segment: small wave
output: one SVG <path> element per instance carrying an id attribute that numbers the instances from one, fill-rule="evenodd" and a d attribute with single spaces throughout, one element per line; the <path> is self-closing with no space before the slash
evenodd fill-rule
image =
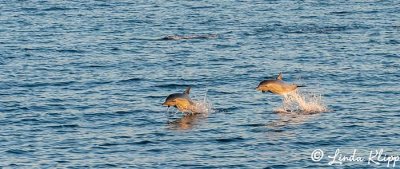
<path id="1" fill-rule="evenodd" d="M 390 39 L 387 43 L 386 41 L 386 44 L 391 44 L 395 45 L 400 44 L 400 41 L 398 40 L 391 39 L 391 41 Z"/>
<path id="2" fill-rule="evenodd" d="M 343 16 L 353 14 L 356 12 L 350 11 L 334 11 L 336 12 L 331 12 L 328 14 L 333 15 Z"/>
<path id="3" fill-rule="evenodd" d="M 17 149 L 11 149 L 4 152 L 7 152 L 5 153 L 16 154 L 25 154 L 33 151 L 29 150 L 25 150 Z"/>
<path id="4" fill-rule="evenodd" d="M 159 40 L 182 40 L 199 39 L 213 39 L 218 38 L 218 35 L 216 34 L 202 34 L 198 35 L 169 35 L 162 38 Z"/>
<path id="5" fill-rule="evenodd" d="M 56 52 L 65 53 L 84 53 L 87 51 L 75 49 L 60 49 L 55 51 L 58 51 Z"/>
<path id="6" fill-rule="evenodd" d="M 367 25 L 358 24 L 346 25 L 327 25 L 305 24 L 283 25 L 279 23 L 275 23 L 277 24 L 273 24 L 267 25 L 261 28 L 256 29 L 254 33 L 259 34 L 267 32 L 276 32 L 274 31 L 290 34 L 308 34 L 312 33 L 321 34 L 328 34 L 344 32 L 348 31 L 359 30 L 370 29 L 371 27 Z"/>
<path id="7" fill-rule="evenodd" d="M 234 137 L 232 138 L 222 138 L 216 139 L 217 142 L 226 143 L 240 141 L 245 139 L 241 137 Z"/>
<path id="8" fill-rule="evenodd" d="M 104 147 L 117 146 L 122 144 L 119 143 L 103 143 L 98 146 Z"/>
<path id="9" fill-rule="evenodd" d="M 179 88 L 186 87 L 190 85 L 175 84 L 162 84 L 160 85 L 155 85 L 155 87 L 164 88 L 174 89 Z"/>
<path id="10" fill-rule="evenodd" d="M 258 127 L 265 126 L 265 124 L 261 123 L 253 123 L 251 124 L 247 124 L 239 125 L 237 126 L 250 127 Z"/>
<path id="11" fill-rule="evenodd" d="M 120 136 L 113 136 L 110 138 L 117 139 L 128 139 L 132 138 L 132 136 L 122 135 Z"/>
<path id="12" fill-rule="evenodd" d="M 144 145 L 153 143 L 153 142 L 148 140 L 145 140 L 141 141 L 135 142 L 132 144 L 140 145 Z"/>
<path id="13" fill-rule="evenodd" d="M 116 164 L 112 164 L 106 163 L 108 164 L 97 164 L 92 167 L 96 168 L 118 168 L 118 165 Z M 86 166 L 85 166 L 82 168 L 86 168 Z"/>
<path id="14" fill-rule="evenodd" d="M 59 125 L 47 126 L 47 127 L 56 129 L 61 128 L 79 128 L 80 126 L 76 124 L 65 124 L 63 125 Z"/>
<path id="15" fill-rule="evenodd" d="M 47 83 L 37 82 L 21 84 L 18 86 L 23 87 L 29 87 L 27 88 L 34 87 L 41 87 L 54 86 L 59 87 L 68 86 L 73 84 L 77 82 L 71 81 L 60 81 L 62 82 L 57 82 Z"/>
<path id="16" fill-rule="evenodd" d="M 118 83 L 125 83 L 138 82 L 143 80 L 145 79 L 139 78 L 128 78 L 130 79 L 126 79 L 118 81 Z"/>
<path id="17" fill-rule="evenodd" d="M 44 11 L 59 11 L 72 10 L 76 8 L 74 8 L 60 7 L 52 7 L 48 8 L 42 10 Z"/>
<path id="18" fill-rule="evenodd" d="M 296 90 L 286 95 L 284 95 L 283 101 L 283 105 L 274 111 L 277 112 L 284 112 L 282 113 L 289 112 L 293 112 L 309 114 L 324 112 L 328 111 L 328 110 L 327 106 L 323 103 L 321 94 L 311 93 L 303 93 L 298 90 Z"/>
<path id="19" fill-rule="evenodd" d="M 123 114 L 130 114 L 132 112 L 128 111 L 120 110 L 121 111 L 117 111 L 114 113 L 122 115 Z"/>

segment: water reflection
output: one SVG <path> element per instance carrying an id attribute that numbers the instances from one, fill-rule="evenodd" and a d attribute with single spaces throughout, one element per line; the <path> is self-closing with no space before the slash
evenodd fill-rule
<path id="1" fill-rule="evenodd" d="M 168 129 L 173 130 L 189 130 L 191 129 L 200 122 L 206 118 L 206 116 L 205 114 L 197 113 L 195 114 L 186 114 L 182 116 L 182 117 L 172 121 L 168 121 Z"/>
<path id="2" fill-rule="evenodd" d="M 269 127 L 275 128 L 276 127 L 281 127 L 289 125 L 298 125 L 302 124 L 306 122 L 310 119 L 312 119 L 319 115 L 319 113 L 309 114 L 311 113 L 295 112 L 276 112 L 276 113 L 279 117 L 280 118 L 276 120 L 267 125 Z"/>

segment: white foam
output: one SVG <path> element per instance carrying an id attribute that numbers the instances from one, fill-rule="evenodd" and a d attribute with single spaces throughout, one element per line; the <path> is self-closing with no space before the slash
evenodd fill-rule
<path id="1" fill-rule="evenodd" d="M 194 106 L 192 108 L 192 113 L 198 113 L 207 114 L 213 112 L 213 106 L 211 102 L 208 98 L 207 95 L 207 91 L 206 91 L 202 99 L 198 100 L 191 100 L 194 102 Z"/>
<path id="2" fill-rule="evenodd" d="M 283 96 L 283 102 L 282 106 L 275 110 L 277 112 L 292 112 L 305 113 L 309 114 L 316 113 L 324 112 L 328 111 L 327 106 L 323 103 L 322 99 L 322 95 L 320 94 L 309 92 L 308 93 L 304 92 L 300 92 L 299 90 L 296 90 L 292 92 Z"/>

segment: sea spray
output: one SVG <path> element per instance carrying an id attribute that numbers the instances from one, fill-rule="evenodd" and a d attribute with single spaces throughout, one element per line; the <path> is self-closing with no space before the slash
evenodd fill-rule
<path id="1" fill-rule="evenodd" d="M 298 90 L 296 90 L 283 96 L 283 105 L 276 110 L 278 112 L 295 112 L 312 114 L 313 113 L 325 112 L 329 110 L 327 109 L 326 105 L 322 102 L 322 97 L 320 94 L 309 92 L 301 92 Z"/>
<path id="2" fill-rule="evenodd" d="M 192 112 L 197 113 L 207 114 L 213 112 L 213 107 L 211 102 L 208 98 L 207 95 L 207 91 L 206 91 L 202 99 L 198 100 L 193 100 L 194 104 L 193 109 L 192 107 Z"/>

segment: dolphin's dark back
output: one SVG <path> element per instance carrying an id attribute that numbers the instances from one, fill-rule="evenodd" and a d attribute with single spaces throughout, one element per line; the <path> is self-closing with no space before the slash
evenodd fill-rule
<path id="1" fill-rule="evenodd" d="M 281 85 L 285 83 L 281 80 L 263 80 L 265 81 L 260 82 L 259 86 L 262 85 L 273 84 L 277 84 Z"/>
<path id="2" fill-rule="evenodd" d="M 168 100 L 172 100 L 178 98 L 189 98 L 186 94 L 182 93 L 175 93 L 170 95 L 165 99 Z"/>

